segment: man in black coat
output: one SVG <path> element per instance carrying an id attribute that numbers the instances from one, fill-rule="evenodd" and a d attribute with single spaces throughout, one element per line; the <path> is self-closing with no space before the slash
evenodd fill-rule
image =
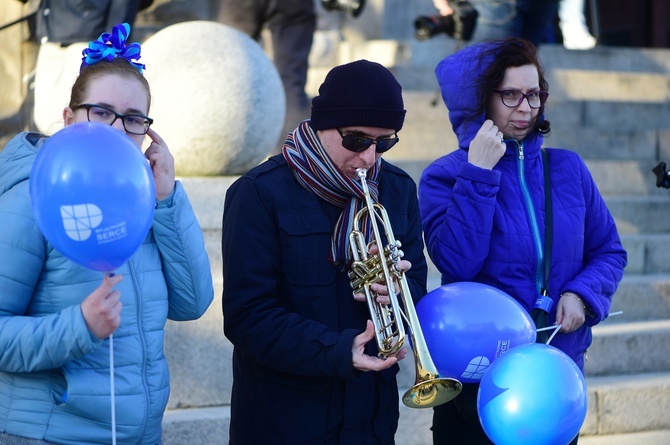
<path id="1" fill-rule="evenodd" d="M 354 215 L 365 214 L 365 193 L 357 171 L 364 168 L 370 199 L 386 208 L 396 240 L 401 240 L 404 259 L 398 263 L 415 301 L 426 293 L 427 271 L 415 183 L 404 171 L 381 159 L 382 153 L 396 145 L 405 117 L 401 87 L 388 69 L 376 63 L 361 60 L 332 68 L 312 102 L 311 118 L 302 122 L 295 131 L 289 134 L 281 154 L 274 156 L 236 181 L 226 193 L 222 232 L 224 333 L 234 346 L 231 409 L 230 444 L 337 444 L 356 445 L 393 444 L 399 416 L 399 399 L 396 378 L 399 368 L 396 362 L 406 357 L 405 347 L 385 359 L 379 358 L 370 312 L 362 294 L 353 295 L 349 273 L 353 255 L 348 236 L 354 228 Z M 382 282 L 370 286 L 381 302 L 388 303 L 388 287 Z M 370 240 L 368 218 L 362 217 L 359 229 Z"/>

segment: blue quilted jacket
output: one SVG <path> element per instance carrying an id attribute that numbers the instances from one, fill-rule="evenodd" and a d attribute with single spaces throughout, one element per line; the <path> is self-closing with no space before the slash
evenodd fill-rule
<path id="1" fill-rule="evenodd" d="M 476 167 L 467 162 L 469 144 L 487 116 L 474 113 L 476 92 L 473 82 L 487 65 L 476 56 L 484 45 L 475 45 L 450 56 L 439 64 L 436 71 L 454 131 L 458 138 L 459 148 L 434 162 L 424 171 L 419 186 L 420 207 L 428 254 L 442 275 L 442 282 L 476 281 L 497 287 L 515 298 L 530 312 L 539 293 L 543 272 L 540 266 L 540 256 L 543 249 L 545 222 L 544 180 L 541 151 L 543 137 L 535 131 L 520 142 L 508 139 L 506 153 L 492 171 Z M 553 248 L 548 286 L 549 295 L 556 304 L 562 293 L 572 291 L 581 296 L 588 309 L 586 322 L 580 329 L 568 334 L 558 334 L 550 343 L 568 354 L 583 369 L 585 352 L 591 342 L 591 327 L 607 317 L 613 295 L 622 277 L 627 260 L 615 223 L 586 166 L 576 153 L 562 149 L 548 149 L 552 189 L 553 213 Z M 550 324 L 555 322 L 556 308 L 554 303 L 550 316 Z"/>
<path id="2" fill-rule="evenodd" d="M 22 133 L 10 141 L 0 154 L 0 310 L 0 432 L 62 444 L 110 444 L 112 436 L 110 397 L 109 340 L 100 341 L 88 331 L 79 305 L 102 281 L 102 273 L 82 267 L 65 258 L 46 241 L 36 224 L 31 207 L 29 192 L 29 174 L 37 152 L 45 138 L 33 133 Z M 122 304 L 121 324 L 114 334 L 114 349 L 117 441 L 124 444 L 158 444 L 161 439 L 161 420 L 169 397 L 169 374 L 164 351 L 164 327 L 168 318 L 175 320 L 194 320 L 204 313 L 213 299 L 212 277 L 201 231 L 182 186 L 178 182 L 172 198 L 161 202 L 156 209 L 152 228 L 144 242 L 130 260 L 117 270 L 125 278 L 114 288 L 120 291 Z"/>

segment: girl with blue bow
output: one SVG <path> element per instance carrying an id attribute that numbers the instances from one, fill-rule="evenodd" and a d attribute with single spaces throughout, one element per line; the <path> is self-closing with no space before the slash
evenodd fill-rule
<path id="1" fill-rule="evenodd" d="M 140 151 L 146 134 L 152 140 L 144 152 L 154 177 L 156 201 L 151 230 L 132 257 L 100 282 L 100 272 L 83 267 L 62 255 L 47 241 L 38 226 L 31 205 L 29 190 L 31 167 L 48 136 L 27 131 L 14 137 L 0 153 L 0 219 L 4 222 L 0 234 L 0 336 L 0 444 L 107 444 L 116 442 L 127 444 L 161 444 L 161 421 L 170 393 L 168 365 L 164 353 L 164 328 L 167 320 L 194 320 L 203 315 L 213 299 L 213 284 L 202 233 L 182 184 L 175 180 L 174 160 L 165 142 L 151 127 L 149 86 L 142 73 L 145 65 L 139 64 L 140 46 L 136 43 L 125 45 L 131 27 L 122 23 L 85 48 L 80 73 L 72 88 L 70 104 L 63 111 L 64 126 L 86 121 L 107 124 L 129 136 Z M 110 334 L 114 335 L 115 367 L 109 362 Z M 113 394 L 110 387 L 110 366 L 117 382 Z"/>

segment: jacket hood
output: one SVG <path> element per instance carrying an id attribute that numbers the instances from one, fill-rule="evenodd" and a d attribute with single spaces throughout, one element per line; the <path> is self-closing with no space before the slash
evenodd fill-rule
<path id="1" fill-rule="evenodd" d="M 494 59 L 497 53 L 496 49 L 501 43 L 488 41 L 466 47 L 445 58 L 437 65 L 435 72 L 444 102 L 449 112 L 449 116 L 452 128 L 458 139 L 459 147 L 467 151 L 470 143 L 486 119 L 486 111 L 479 111 L 477 101 L 481 76 Z M 541 137 L 537 130 L 533 130 L 525 139 Z"/>
<path id="2" fill-rule="evenodd" d="M 36 156 L 39 149 L 47 139 L 47 137 L 38 133 L 26 133 L 24 132 L 17 135 L 9 141 L 5 147 L 0 153 L 0 195 L 2 195 L 19 183 L 29 179 L 31 170 Z"/>

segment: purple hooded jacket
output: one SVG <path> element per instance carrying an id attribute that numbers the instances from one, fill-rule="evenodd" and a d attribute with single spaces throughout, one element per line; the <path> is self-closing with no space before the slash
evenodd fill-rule
<path id="1" fill-rule="evenodd" d="M 420 208 L 428 253 L 441 274 L 443 284 L 464 281 L 480 282 L 499 288 L 513 297 L 530 313 L 538 296 L 543 273 L 540 263 L 544 240 L 545 226 L 544 178 L 541 151 L 543 136 L 534 130 L 522 141 L 506 140 L 507 151 L 492 171 L 467 163 L 468 146 L 487 117 L 475 110 L 477 93 L 473 80 L 478 78 L 490 61 L 479 59 L 480 52 L 495 43 L 483 43 L 466 48 L 444 59 L 435 70 L 454 131 L 458 138 L 459 149 L 433 162 L 423 173 L 419 186 Z M 612 298 L 622 277 L 627 260 L 615 223 L 585 164 L 576 153 L 562 149 L 548 149 L 553 203 L 553 245 L 548 290 L 554 304 L 549 316 L 550 325 L 555 322 L 556 305 L 562 293 L 572 291 L 580 296 L 587 308 L 586 323 L 577 330 L 568 334 L 558 333 L 550 343 L 568 354 L 583 371 L 585 353 L 591 342 L 591 327 L 608 317 Z"/>

